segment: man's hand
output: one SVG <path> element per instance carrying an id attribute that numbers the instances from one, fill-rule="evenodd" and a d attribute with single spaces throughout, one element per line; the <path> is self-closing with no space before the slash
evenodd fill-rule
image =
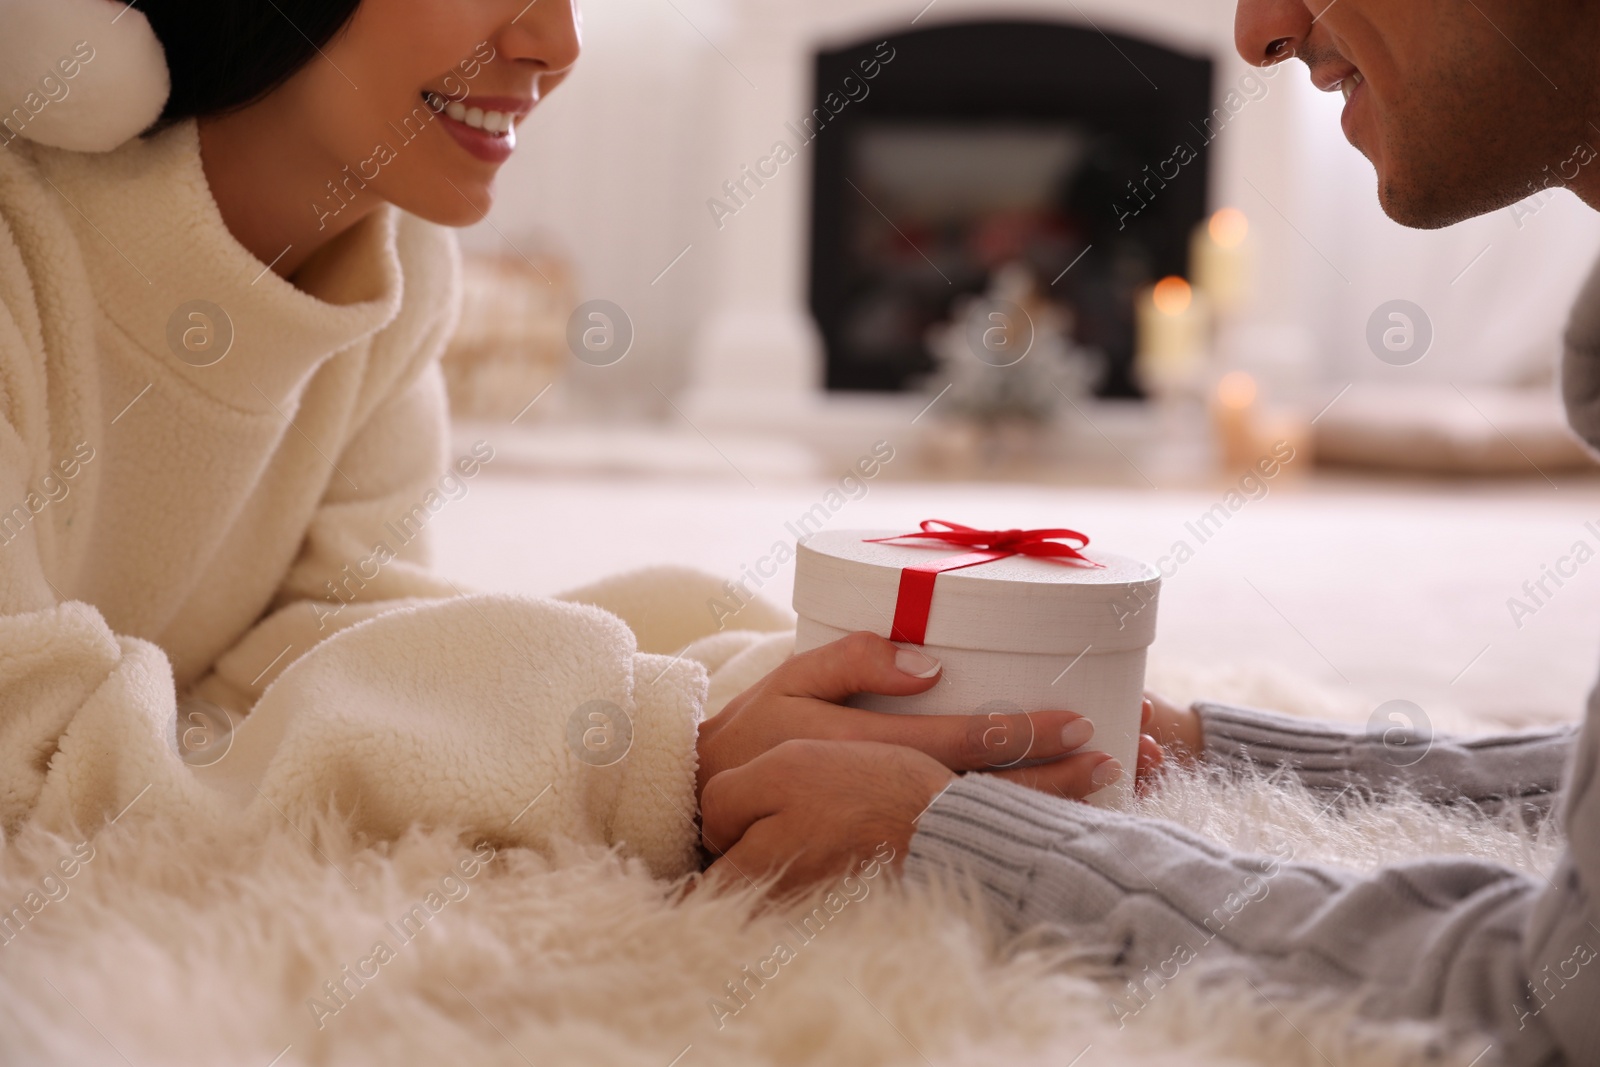
<path id="1" fill-rule="evenodd" d="M 784 869 L 775 891 L 785 892 L 845 873 L 854 862 L 892 850 L 888 864 L 897 869 L 908 849 L 919 818 L 956 777 L 943 763 L 914 749 L 878 742 L 789 740 L 774 747 L 741 766 L 715 775 L 705 787 L 702 803 L 702 839 L 709 850 L 719 858 L 708 871 L 713 878 L 751 879 Z M 1090 751 L 1034 767 L 988 772 L 1060 797 L 1080 798 L 1100 788 L 1094 774 L 1110 757 Z"/>
<path id="2" fill-rule="evenodd" d="M 1025 761 L 1055 759 L 1083 747 L 1093 739 L 1093 724 L 1069 711 L 1043 711 L 1025 715 L 896 715 L 839 706 L 852 695 L 863 692 L 900 696 L 921 693 L 936 684 L 941 664 L 918 650 L 904 649 L 872 633 L 860 632 L 791 658 L 700 726 L 697 792 L 701 794 L 715 775 L 746 764 L 784 742 L 796 739 L 882 742 L 918 750 L 952 771 L 1010 769 Z M 1094 753 L 1096 764 L 1114 763 L 1108 755 Z M 1115 780 L 1108 769 L 1101 771 L 1103 785 Z"/>
<path id="3" fill-rule="evenodd" d="M 1139 766 L 1139 777 L 1141 781 L 1146 777 L 1146 757 L 1148 749 L 1154 749 L 1151 772 L 1159 767 L 1163 756 L 1175 758 L 1180 762 L 1188 763 L 1201 759 L 1204 753 L 1202 727 L 1198 713 L 1191 707 L 1180 708 L 1156 694 L 1147 692 L 1145 696 Z"/>

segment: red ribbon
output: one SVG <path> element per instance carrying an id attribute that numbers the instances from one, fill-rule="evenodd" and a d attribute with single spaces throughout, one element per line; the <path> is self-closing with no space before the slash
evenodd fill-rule
<path id="1" fill-rule="evenodd" d="M 923 645 L 936 580 L 940 573 L 974 566 L 1018 555 L 1081 561 L 1095 567 L 1102 566 L 1077 551 L 1090 543 L 1086 535 L 1070 529 L 1004 530 L 981 530 L 941 520 L 925 520 L 920 525 L 920 532 L 868 540 L 871 544 L 908 540 L 931 541 L 978 549 L 972 552 L 902 569 L 890 639 Z M 1063 539 L 1077 542 L 1076 548 L 1059 543 Z"/>

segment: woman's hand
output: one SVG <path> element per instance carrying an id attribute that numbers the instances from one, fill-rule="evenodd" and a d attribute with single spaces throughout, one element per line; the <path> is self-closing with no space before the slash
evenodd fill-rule
<path id="1" fill-rule="evenodd" d="M 781 869 L 783 874 L 773 889 L 780 894 L 847 873 L 858 861 L 873 857 L 895 869 L 902 864 L 919 816 L 956 776 L 939 761 L 914 749 L 878 742 L 791 740 L 779 744 L 741 766 L 715 775 L 705 787 L 702 803 L 702 840 L 717 859 L 708 870 L 709 879 L 755 880 Z"/>
<path id="2" fill-rule="evenodd" d="M 923 692 L 936 684 L 941 664 L 916 649 L 903 649 L 872 633 L 860 632 L 791 658 L 700 726 L 697 793 L 702 795 L 715 775 L 747 764 L 789 740 L 880 742 L 914 749 L 951 771 L 1009 769 L 1026 760 L 1055 760 L 1092 742 L 1093 724 L 1069 711 L 1049 711 L 1011 715 L 995 714 L 916 716 L 875 712 L 839 706 L 848 697 L 863 692 L 900 696 Z M 1101 752 L 1085 752 L 1073 765 L 1105 779 L 1079 793 L 1079 797 L 1115 779 L 1104 765 L 1116 762 Z M 1030 781 L 1054 782 L 1051 765 L 1026 768 Z"/>

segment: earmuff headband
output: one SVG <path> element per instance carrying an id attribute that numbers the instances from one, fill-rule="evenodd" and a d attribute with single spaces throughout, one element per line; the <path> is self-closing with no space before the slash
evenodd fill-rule
<path id="1" fill-rule="evenodd" d="M 144 15 L 137 8 L 114 0 L 0 0 L 0 149 L 19 136 L 47 146 L 85 152 L 109 152 L 142 132 L 159 118 L 170 92 L 170 79 L 163 48 Z"/>

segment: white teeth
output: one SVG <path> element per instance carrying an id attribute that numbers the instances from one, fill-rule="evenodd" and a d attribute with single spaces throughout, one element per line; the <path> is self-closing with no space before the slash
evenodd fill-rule
<path id="1" fill-rule="evenodd" d="M 1344 100 L 1348 102 L 1355 90 L 1365 79 L 1359 72 L 1355 72 L 1341 82 L 1340 87 Z"/>
<path id="2" fill-rule="evenodd" d="M 436 113 L 442 113 L 456 121 L 491 134 L 507 136 L 513 132 L 517 113 L 487 110 L 468 106 L 458 101 L 454 101 L 432 91 L 425 91 L 421 94 L 425 104 Z"/>

